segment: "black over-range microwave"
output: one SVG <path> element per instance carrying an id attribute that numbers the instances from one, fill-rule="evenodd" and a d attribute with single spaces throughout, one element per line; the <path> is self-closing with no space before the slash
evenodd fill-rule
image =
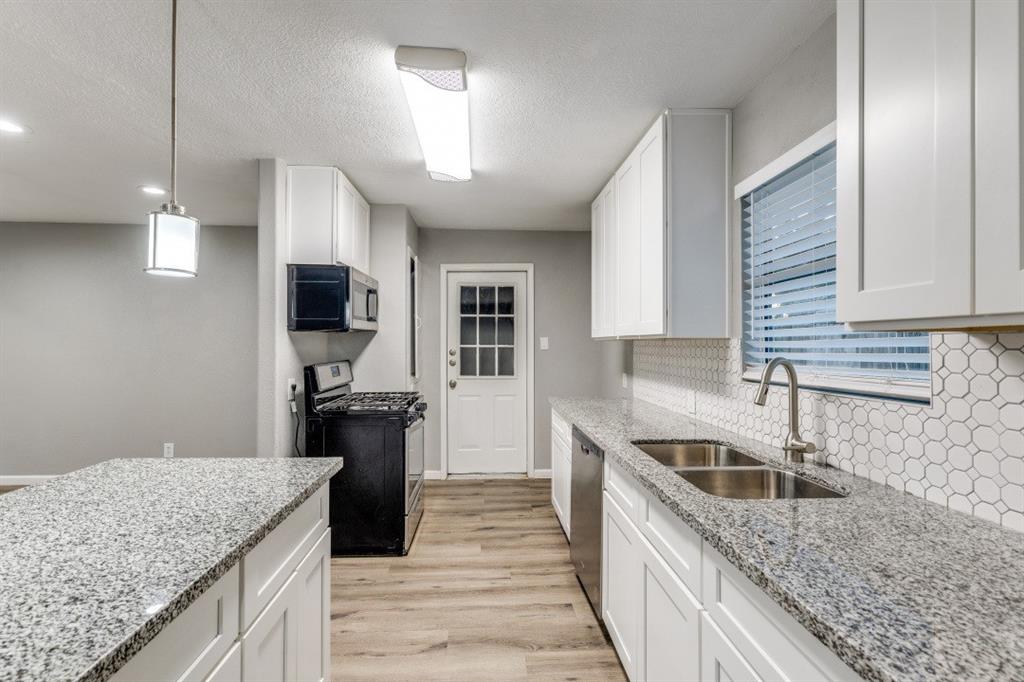
<path id="1" fill-rule="evenodd" d="M 288 330 L 293 331 L 326 331 L 345 332 L 357 330 L 377 330 L 378 292 L 378 281 L 349 266 L 341 265 L 322 265 L 288 264 Z"/>

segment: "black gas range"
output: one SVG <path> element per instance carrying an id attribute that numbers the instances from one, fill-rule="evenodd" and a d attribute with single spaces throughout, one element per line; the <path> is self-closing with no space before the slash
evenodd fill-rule
<path id="1" fill-rule="evenodd" d="M 297 439 L 300 453 L 306 456 L 344 457 L 345 467 L 330 482 L 330 517 L 332 532 L 332 555 L 404 554 L 408 552 L 422 515 L 424 463 L 423 428 L 426 406 L 417 392 L 355 392 L 351 391 L 352 373 L 348 360 L 307 366 L 304 370 L 303 396 L 298 402 L 301 435 Z"/>

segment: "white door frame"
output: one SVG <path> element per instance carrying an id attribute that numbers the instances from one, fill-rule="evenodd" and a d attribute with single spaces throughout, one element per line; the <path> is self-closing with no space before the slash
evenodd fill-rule
<path id="1" fill-rule="evenodd" d="M 525 272 L 527 280 L 526 305 L 527 309 L 526 349 L 527 385 L 526 389 L 527 431 L 527 477 L 535 478 L 535 437 L 534 392 L 534 265 L 530 263 L 484 263 L 482 264 L 440 264 L 440 360 L 440 384 L 441 458 L 441 478 L 447 478 L 449 470 L 447 388 L 445 378 L 447 374 L 447 357 L 444 350 L 447 346 L 448 316 L 448 274 L 456 272 Z"/>

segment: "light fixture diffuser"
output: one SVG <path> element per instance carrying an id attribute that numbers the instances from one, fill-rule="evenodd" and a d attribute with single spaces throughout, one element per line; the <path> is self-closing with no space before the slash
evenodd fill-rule
<path id="1" fill-rule="evenodd" d="M 150 274 L 175 277 L 195 277 L 197 273 L 198 245 L 200 230 L 200 221 L 185 214 L 184 207 L 172 204 L 163 204 L 160 210 L 149 213 L 149 239 L 148 260 L 145 272 Z"/>
<path id="2" fill-rule="evenodd" d="M 468 181 L 472 178 L 470 147 L 468 97 L 466 77 L 466 53 L 454 49 L 400 46 L 395 52 L 395 60 L 429 175 L 432 179 L 440 181 Z"/>
<path id="3" fill-rule="evenodd" d="M 26 128 L 23 126 L 15 122 L 8 119 L 0 119 L 0 132 L 12 134 L 22 134 L 26 132 Z"/>

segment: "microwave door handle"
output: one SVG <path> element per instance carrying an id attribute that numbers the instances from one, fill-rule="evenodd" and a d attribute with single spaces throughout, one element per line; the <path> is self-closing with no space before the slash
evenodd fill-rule
<path id="1" fill-rule="evenodd" d="M 376 289 L 367 289 L 367 316 L 370 321 L 376 321 L 378 312 L 377 310 L 378 298 L 378 293 Z"/>

